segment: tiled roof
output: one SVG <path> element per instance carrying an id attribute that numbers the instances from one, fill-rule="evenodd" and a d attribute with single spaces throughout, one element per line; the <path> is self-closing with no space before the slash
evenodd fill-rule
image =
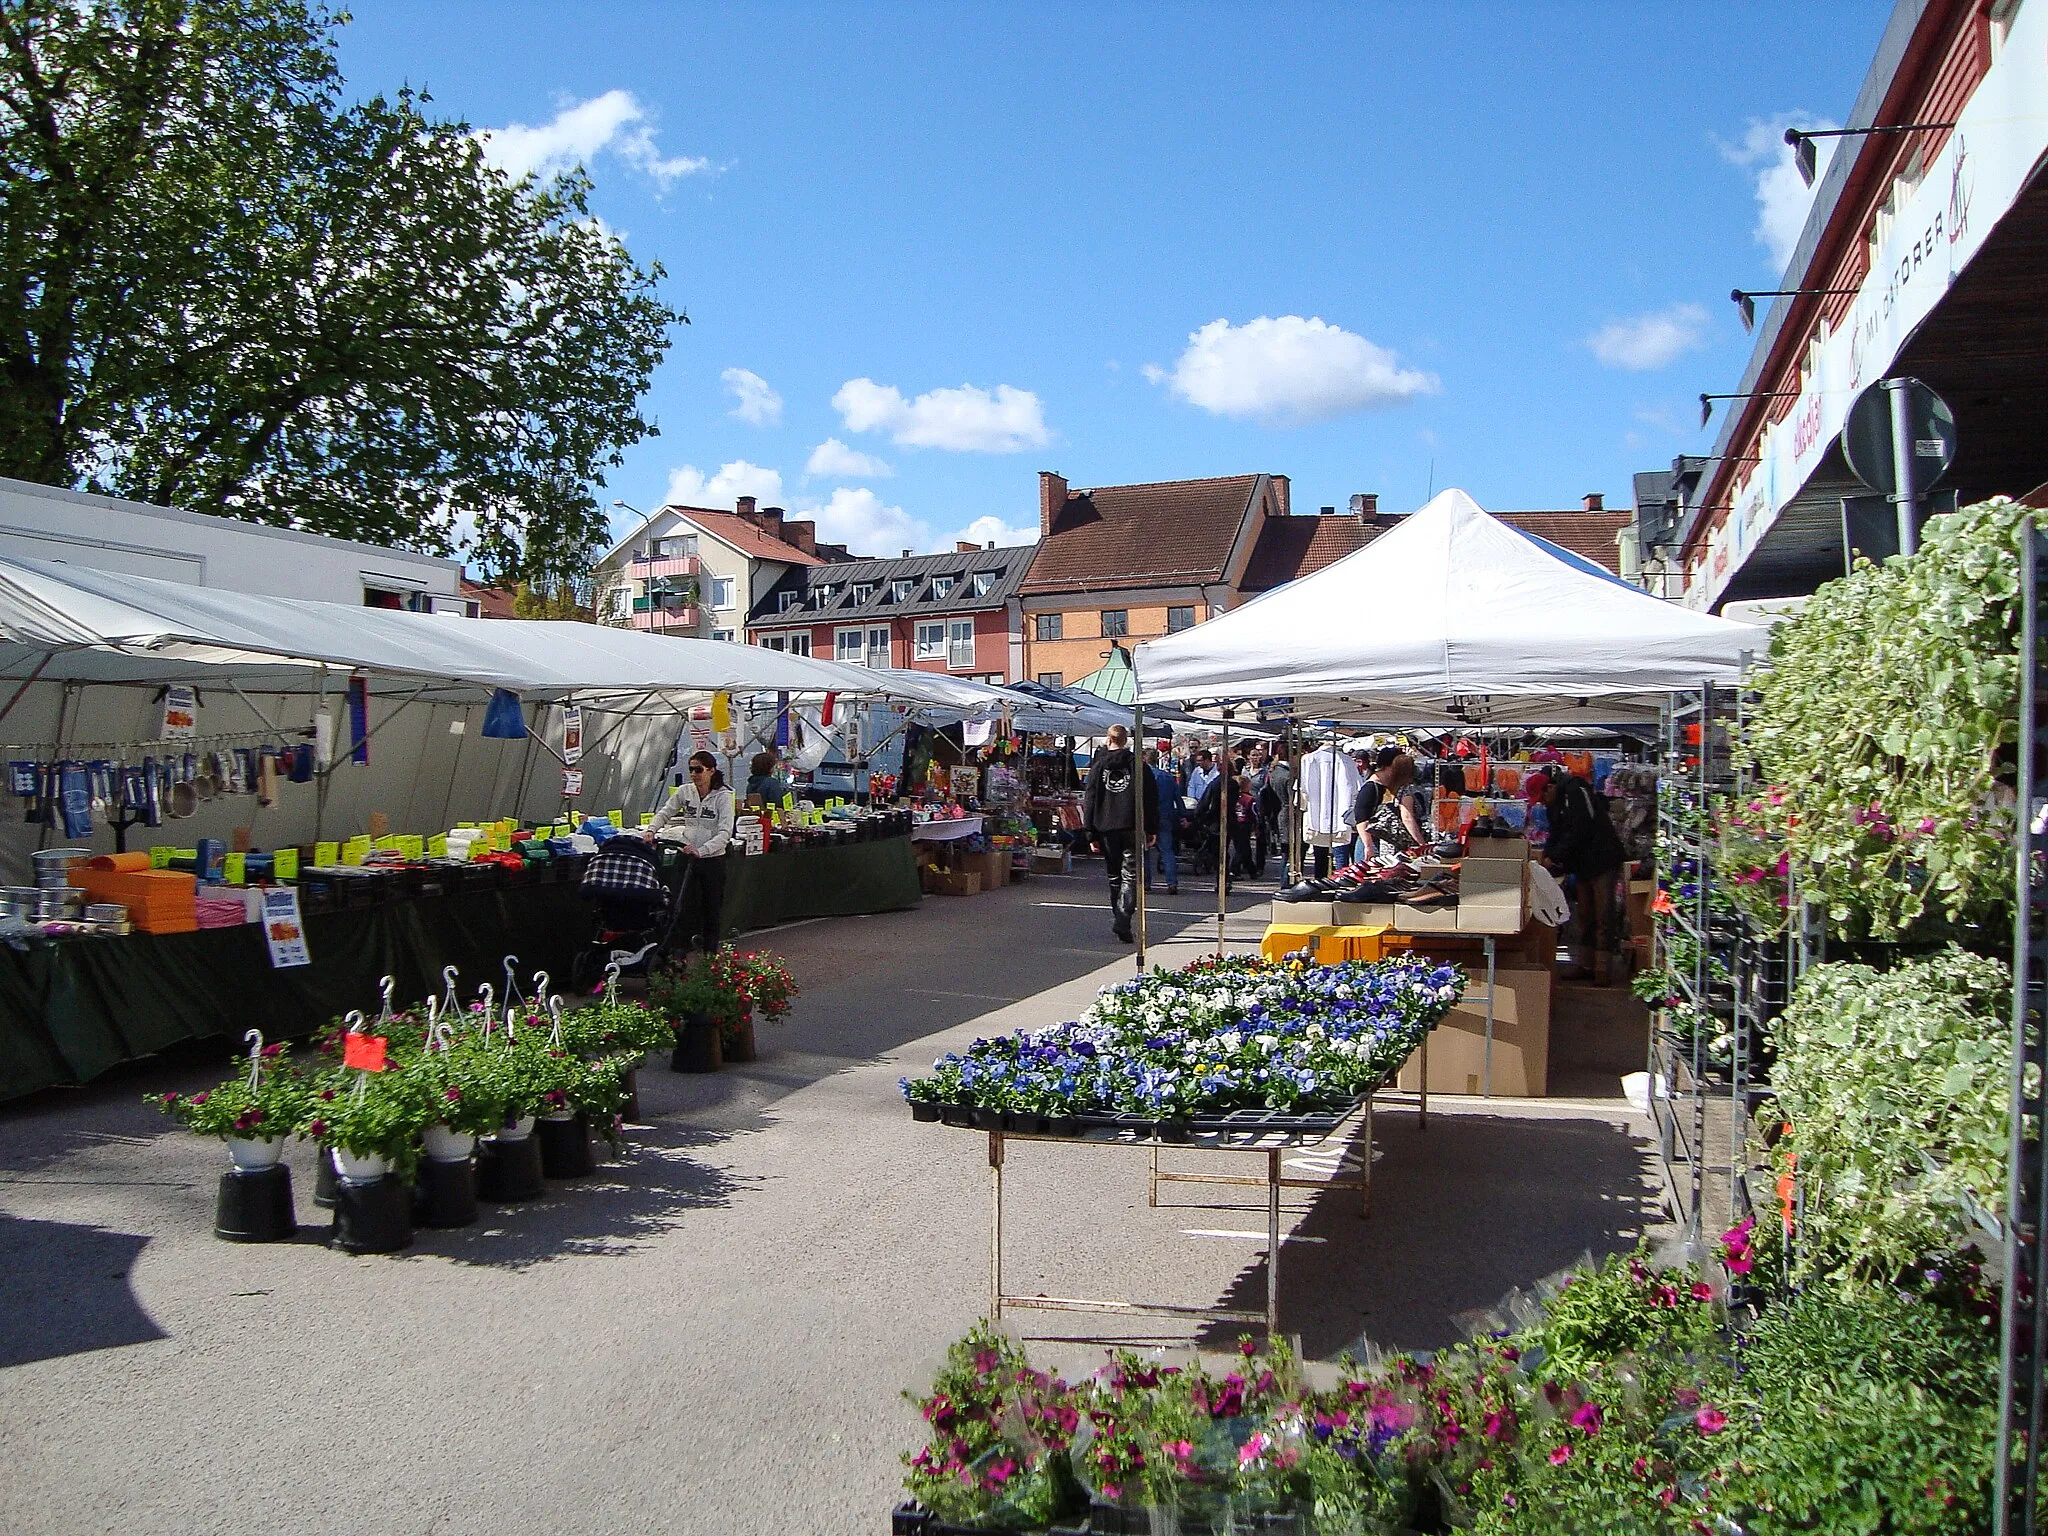
<path id="1" fill-rule="evenodd" d="M 663 509 L 681 514 L 700 529 L 730 545 L 752 558 L 806 566 L 821 565 L 824 561 L 768 534 L 735 513 L 681 506 L 671 506 Z"/>
<path id="2" fill-rule="evenodd" d="M 1367 540 L 1363 516 L 1350 514 L 1267 518 L 1247 567 L 1242 586 L 1246 593 L 1264 592 L 1321 569 L 1362 547 Z"/>
<path id="3" fill-rule="evenodd" d="M 1022 587 L 1026 594 L 1165 584 L 1180 585 L 1221 580 L 1237 533 L 1260 477 L 1249 475 L 1073 490 L 1056 514 Z"/>
<path id="4" fill-rule="evenodd" d="M 1242 587 L 1248 594 L 1267 591 L 1332 564 L 1399 525 L 1403 514 L 1377 513 L 1367 515 L 1341 514 L 1268 519 L 1249 563 Z M 1632 523 L 1631 512 L 1563 510 L 1506 512 L 1491 514 L 1510 526 L 1543 539 L 1619 575 L 1620 555 L 1616 535 Z"/>
<path id="5" fill-rule="evenodd" d="M 513 589 L 501 586 L 489 586 L 464 576 L 460 580 L 461 595 L 479 603 L 479 617 L 489 619 L 515 619 L 519 617 L 516 608 L 516 594 Z"/>
<path id="6" fill-rule="evenodd" d="M 1027 545 L 886 559 L 839 562 L 789 570 L 751 611 L 747 623 L 754 627 L 803 627 L 817 623 L 866 618 L 888 619 L 964 613 L 1001 608 L 1018 590 L 1036 547 Z M 999 573 L 989 593 L 972 597 L 972 575 L 983 572 Z M 890 601 L 891 586 L 900 579 L 915 582 L 909 601 Z M 932 597 L 932 577 L 953 576 L 955 584 L 945 598 Z M 834 589 L 828 607 L 810 606 L 810 592 L 824 584 Z M 855 602 L 854 588 L 867 583 L 875 588 L 867 603 Z M 796 593 L 799 602 L 787 612 L 780 611 L 781 593 Z"/>

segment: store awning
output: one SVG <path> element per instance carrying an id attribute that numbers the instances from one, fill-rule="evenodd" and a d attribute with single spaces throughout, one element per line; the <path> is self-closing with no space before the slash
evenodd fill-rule
<path id="1" fill-rule="evenodd" d="M 1365 548 L 1191 630 L 1140 645 L 1135 661 L 1144 701 L 1291 700 L 1297 715 L 1445 726 L 1494 723 L 1619 724 L 1655 719 L 1662 697 L 1676 690 L 1735 681 L 1745 653 L 1766 648 L 1765 632 L 1655 599 L 1496 520 L 1460 490 L 1448 490 Z"/>
<path id="2" fill-rule="evenodd" d="M 317 687 L 322 672 L 359 671 L 420 682 L 429 698 L 460 698 L 503 687 L 533 700 L 602 702 L 611 698 L 697 700 L 714 691 L 848 694 L 932 700 L 928 689 L 896 693 L 902 685 L 868 669 L 720 641 L 675 638 L 571 621 L 488 621 L 265 596 L 40 561 L 0 559 L 0 677 L 112 683 L 182 680 L 282 693 Z"/>

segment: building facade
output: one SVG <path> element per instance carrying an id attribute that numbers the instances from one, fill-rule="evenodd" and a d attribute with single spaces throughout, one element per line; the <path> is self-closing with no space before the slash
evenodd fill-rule
<path id="1" fill-rule="evenodd" d="M 952 552 L 789 568 L 757 601 L 746 625 L 749 640 L 765 647 L 862 665 L 931 671 L 991 683 L 1013 682 L 1024 675 L 1023 620 L 1018 594 L 1035 546 L 1000 547 L 958 543 Z"/>
<path id="2" fill-rule="evenodd" d="M 460 561 L 10 479 L 0 479 L 0 556 L 52 562 L 255 594 L 477 617 L 480 602 L 464 591 Z"/>
<path id="3" fill-rule="evenodd" d="M 1887 378 L 1918 378 L 1940 393 L 1954 413 L 1957 450 L 1940 492 L 1965 504 L 2000 493 L 2027 499 L 2048 479 L 2048 310 L 2039 297 L 2048 290 L 2048 4 L 2027 0 L 1898 0 L 1846 125 L 1856 133 L 1835 140 L 1798 245 L 1777 288 L 1790 291 L 1761 315 L 1751 360 L 1740 381 L 1717 386 L 1730 398 L 1714 454 L 1674 464 L 1660 494 L 1638 498 L 1652 513 L 1637 536 L 1648 576 L 1694 607 L 1808 592 L 1844 570 L 1843 499 L 1872 494 L 1850 468 L 1841 433 L 1855 399 Z"/>
<path id="4" fill-rule="evenodd" d="M 786 519 L 782 508 L 759 508 L 754 497 L 742 496 L 732 512 L 670 504 L 658 509 L 600 559 L 595 569 L 595 606 L 600 622 L 686 637 L 741 642 L 753 604 L 790 571 L 852 559 L 844 546 L 818 543 L 812 521 Z"/>

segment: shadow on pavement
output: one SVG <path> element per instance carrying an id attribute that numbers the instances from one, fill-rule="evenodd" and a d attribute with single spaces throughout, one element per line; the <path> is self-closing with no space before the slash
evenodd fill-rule
<path id="1" fill-rule="evenodd" d="M 136 1300 L 127 1278 L 148 1237 L 56 1221 L 23 1219 L 0 1213 L 0 1294 L 8 1299 L 0 1309 L 0 1368 L 162 1339 L 167 1336 Z"/>
<path id="2" fill-rule="evenodd" d="M 1645 1145 L 1618 1122 L 1590 1116 L 1525 1118 L 1475 1113 L 1433 1114 L 1426 1134 L 1410 1112 L 1382 1110 L 1377 1117 L 1372 1216 L 1361 1220 L 1356 1191 L 1317 1193 L 1282 1251 L 1279 1312 L 1283 1331 L 1300 1335 L 1305 1358 L 1328 1359 L 1348 1348 L 1437 1349 L 1468 1337 L 1470 1315 L 1486 1312 L 1507 1295 L 1581 1259 L 1624 1251 L 1658 1218 Z M 1239 1275 L 1221 1306 L 1259 1311 L 1265 1307 L 1266 1267 L 1263 1255 Z M 1204 1345 L 1227 1347 L 1242 1330 L 1239 1324 L 1205 1329 Z M 1231 1223 L 1263 1227 L 1264 1211 L 1240 1210 Z M 1283 1222 L 1300 1211 L 1297 1195 Z M 1246 1190 L 1248 1207 L 1261 1192 Z"/>

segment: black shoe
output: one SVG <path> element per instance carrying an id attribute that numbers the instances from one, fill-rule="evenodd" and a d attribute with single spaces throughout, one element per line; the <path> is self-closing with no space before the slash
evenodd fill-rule
<path id="1" fill-rule="evenodd" d="M 1276 900 L 1286 903 L 1307 901 L 1321 898 L 1327 895 L 1327 887 L 1320 882 L 1310 881 L 1303 881 L 1276 892 Z"/>
<path id="2" fill-rule="evenodd" d="M 1132 930 L 1127 926 L 1113 926 L 1113 934 L 1120 941 L 1126 943 L 1134 942 Z"/>
<path id="3" fill-rule="evenodd" d="M 1178 888 L 1177 884 L 1170 884 L 1166 889 L 1166 894 L 1173 895 L 1178 895 Z"/>

